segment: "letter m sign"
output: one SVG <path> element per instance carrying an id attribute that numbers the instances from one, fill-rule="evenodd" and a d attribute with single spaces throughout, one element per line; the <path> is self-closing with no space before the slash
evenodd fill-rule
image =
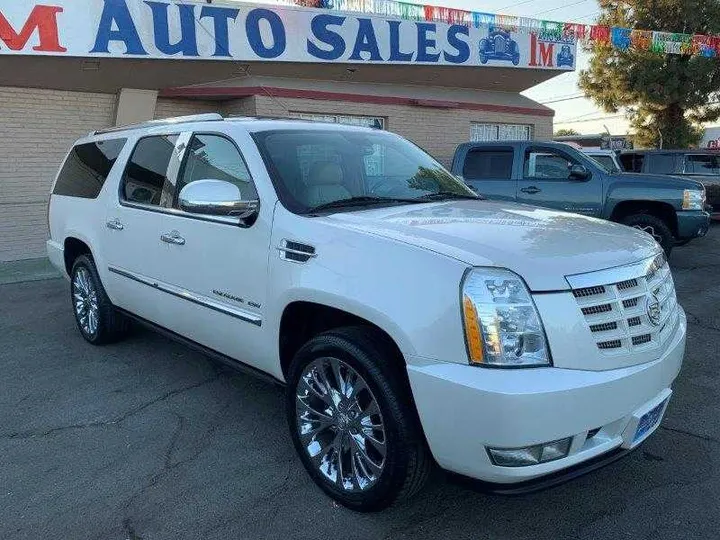
<path id="1" fill-rule="evenodd" d="M 5 16 L 0 11 L 0 49 L 4 46 L 14 51 L 21 51 L 25 49 L 32 35 L 37 31 L 40 43 L 32 47 L 34 51 L 43 52 L 64 52 L 68 50 L 60 45 L 57 18 L 57 14 L 63 11 L 63 8 L 55 6 L 36 5 L 30 13 L 20 31 L 16 31 Z"/>

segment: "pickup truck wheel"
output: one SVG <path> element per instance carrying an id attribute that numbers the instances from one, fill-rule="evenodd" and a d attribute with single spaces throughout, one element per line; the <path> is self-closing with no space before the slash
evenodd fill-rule
<path id="1" fill-rule="evenodd" d="M 306 469 L 315 482 L 331 497 L 344 506 L 357 511 L 378 511 L 414 494 L 422 487 L 429 473 L 432 462 L 407 388 L 389 360 L 394 354 L 382 335 L 370 329 L 359 327 L 348 327 L 320 334 L 307 343 L 296 355 L 289 369 L 286 412 L 293 443 Z"/>
<path id="2" fill-rule="evenodd" d="M 125 336 L 129 328 L 129 321 L 118 312 L 110 301 L 101 282 L 92 258 L 86 255 L 81 255 L 75 260 L 71 272 L 71 297 L 76 323 L 84 339 L 94 345 L 100 345 L 114 342 Z"/>
<path id="3" fill-rule="evenodd" d="M 675 238 L 669 226 L 662 220 L 654 216 L 647 214 L 636 214 L 627 217 L 622 220 L 623 224 L 627 225 L 650 234 L 663 249 L 668 256 L 671 252 L 675 244 Z"/>

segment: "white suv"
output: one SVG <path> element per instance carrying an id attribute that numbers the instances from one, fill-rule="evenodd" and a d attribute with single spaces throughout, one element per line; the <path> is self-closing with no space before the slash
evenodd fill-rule
<path id="1" fill-rule="evenodd" d="M 433 462 L 446 470 L 483 481 L 496 492 L 517 493 L 552 484 L 616 459 L 643 441 L 660 424 L 685 352 L 686 316 L 676 300 L 671 272 L 659 247 L 647 234 L 604 221 L 526 206 L 482 200 L 422 150 L 398 136 L 378 130 L 301 121 L 234 119 L 203 115 L 97 132 L 77 142 L 63 164 L 50 196 L 48 256 L 70 278 L 72 306 L 81 335 L 92 344 L 104 344 L 125 336 L 130 318 L 146 323 L 235 365 L 269 376 L 287 386 L 287 416 L 291 437 L 305 468 L 323 490 L 345 506 L 360 510 L 378 510 L 419 490 Z"/>

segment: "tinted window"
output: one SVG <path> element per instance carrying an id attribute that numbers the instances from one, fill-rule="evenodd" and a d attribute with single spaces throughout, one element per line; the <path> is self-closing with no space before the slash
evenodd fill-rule
<path id="1" fill-rule="evenodd" d="M 238 186 L 243 200 L 256 200 L 257 196 L 250 174 L 242 157 L 234 143 L 224 137 L 217 135 L 197 135 L 192 138 L 189 147 L 183 172 L 177 186 L 178 195 L 184 186 L 196 181 L 207 179 L 227 181 Z"/>
<path id="2" fill-rule="evenodd" d="M 671 174 L 677 171 L 675 166 L 677 157 L 676 154 L 652 154 L 647 157 L 648 161 L 647 172 L 657 174 Z"/>
<path id="3" fill-rule="evenodd" d="M 527 151 L 524 169 L 524 174 L 525 178 L 547 179 L 554 179 L 565 180 L 570 178 L 570 168 L 579 163 L 563 152 L 556 151 L 551 149 L 538 149 L 538 150 Z"/>
<path id="4" fill-rule="evenodd" d="M 463 170 L 463 177 L 467 180 L 478 180 L 487 179 L 508 180 L 512 178 L 513 155 L 513 150 L 496 150 L 492 151 L 472 150 L 467 154 Z"/>
<path id="5" fill-rule="evenodd" d="M 598 162 L 606 171 L 614 173 L 619 171 L 619 170 L 611 156 L 605 155 L 592 155 L 592 154 L 588 156 Z"/>
<path id="6" fill-rule="evenodd" d="M 141 139 L 136 146 L 124 174 L 122 192 L 123 199 L 129 202 L 151 205 L 170 206 L 175 191 L 173 184 L 168 178 L 168 169 L 171 161 L 178 136 L 172 136 L 154 136 Z"/>
<path id="7" fill-rule="evenodd" d="M 709 155 L 688 155 L 686 158 L 685 172 L 689 174 L 710 175 L 716 175 L 720 174 L 719 165 L 717 156 Z"/>
<path id="8" fill-rule="evenodd" d="M 126 139 L 117 139 L 79 145 L 74 147 L 71 151 L 59 175 L 52 194 L 88 198 L 96 198 L 116 161 L 126 142 Z"/>
<path id="9" fill-rule="evenodd" d="M 624 170 L 628 172 L 633 172 L 638 173 L 642 172 L 643 161 L 645 156 L 641 154 L 621 154 L 620 159 L 622 165 Z"/>

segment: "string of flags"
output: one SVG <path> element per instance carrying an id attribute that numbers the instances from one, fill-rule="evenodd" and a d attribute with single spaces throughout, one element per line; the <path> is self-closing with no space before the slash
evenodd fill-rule
<path id="1" fill-rule="evenodd" d="M 451 24 L 458 24 L 477 27 L 484 26 L 502 27 L 514 32 L 537 33 L 567 42 L 582 42 L 601 47 L 611 47 L 621 50 L 640 50 L 663 54 L 700 56 L 713 58 L 720 57 L 720 35 L 687 34 L 585 24 L 536 19 L 525 17 L 479 12 L 436 6 L 415 4 L 394 0 L 274 0 L 279 4 L 379 15 L 415 21 L 437 22 Z"/>

